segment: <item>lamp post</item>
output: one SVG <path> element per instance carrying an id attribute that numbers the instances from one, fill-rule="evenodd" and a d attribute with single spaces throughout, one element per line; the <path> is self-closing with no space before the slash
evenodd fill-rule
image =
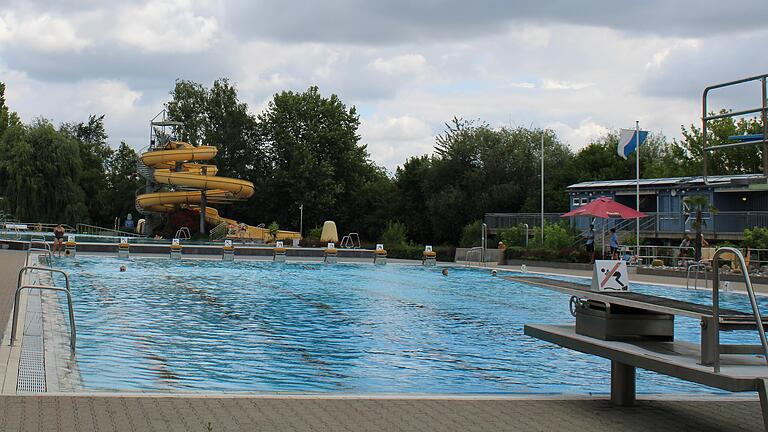
<path id="1" fill-rule="evenodd" d="M 303 237 L 303 205 L 302 203 L 299 207 L 300 213 L 300 236 Z"/>

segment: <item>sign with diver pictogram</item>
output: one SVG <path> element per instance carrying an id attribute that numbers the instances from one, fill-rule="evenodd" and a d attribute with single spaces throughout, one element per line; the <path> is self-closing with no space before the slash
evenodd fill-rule
<path id="1" fill-rule="evenodd" d="M 626 262 L 618 260 L 597 260 L 595 262 L 591 287 L 591 291 L 629 291 L 629 280 Z"/>

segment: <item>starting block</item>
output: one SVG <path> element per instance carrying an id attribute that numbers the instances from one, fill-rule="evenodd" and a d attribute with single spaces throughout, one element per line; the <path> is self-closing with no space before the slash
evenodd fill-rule
<path id="1" fill-rule="evenodd" d="M 331 242 L 327 246 L 327 247 L 324 251 L 324 262 L 327 264 L 336 264 L 338 261 L 338 251 L 335 247 L 335 243 Z"/>
<path id="2" fill-rule="evenodd" d="M 170 258 L 173 259 L 181 259 L 182 255 L 182 246 L 180 243 L 179 239 L 173 239 L 170 248 Z"/>
<path id="3" fill-rule="evenodd" d="M 233 245 L 231 240 L 225 240 L 225 242 L 222 251 L 222 260 L 227 261 L 234 261 L 235 251 L 235 249 Z"/>
<path id="4" fill-rule="evenodd" d="M 276 244 L 275 248 L 273 250 L 273 261 L 275 262 L 279 262 L 283 263 L 286 262 L 286 249 L 283 245 L 283 241 L 277 241 Z"/>
<path id="5" fill-rule="evenodd" d="M 374 258 L 373 263 L 375 264 L 382 265 L 386 264 L 387 260 L 387 251 L 384 249 L 383 244 L 378 244 L 376 245 L 376 249 L 374 252 Z"/>
<path id="6" fill-rule="evenodd" d="M 433 251 L 431 245 L 426 245 L 422 255 L 422 264 L 425 266 L 436 266 L 436 252 Z"/>
<path id="7" fill-rule="evenodd" d="M 128 258 L 129 256 L 130 245 L 129 245 L 127 237 L 122 237 L 120 238 L 120 242 L 118 245 L 118 258 Z"/>

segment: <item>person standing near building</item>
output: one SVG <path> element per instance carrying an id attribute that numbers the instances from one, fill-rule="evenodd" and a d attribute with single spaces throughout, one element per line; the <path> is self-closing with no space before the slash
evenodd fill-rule
<path id="1" fill-rule="evenodd" d="M 610 229 L 611 235 L 610 239 L 610 243 L 611 259 L 613 260 L 617 260 L 618 258 L 618 252 L 619 244 L 618 237 L 616 233 L 616 229 L 615 227 Z"/>
<path id="2" fill-rule="evenodd" d="M 589 262 L 594 264 L 595 256 L 595 247 L 594 242 L 595 238 L 594 225 L 591 223 L 589 229 L 585 236 L 586 240 L 586 244 L 585 247 L 586 251 L 590 258 Z"/>

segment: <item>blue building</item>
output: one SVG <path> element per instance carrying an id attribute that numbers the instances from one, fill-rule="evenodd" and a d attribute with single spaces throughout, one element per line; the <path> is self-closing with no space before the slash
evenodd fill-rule
<path id="1" fill-rule="evenodd" d="M 709 185 L 704 184 L 703 177 L 685 177 L 650 179 L 640 179 L 640 210 L 650 216 L 641 219 L 641 235 L 647 238 L 668 239 L 679 239 L 684 232 L 690 232 L 695 214 L 689 211 L 684 201 L 685 196 L 698 195 L 705 195 L 717 212 L 704 212 L 703 216 L 705 237 L 714 240 L 738 240 L 742 238 L 744 228 L 763 227 L 768 226 L 768 188 L 764 177 L 760 173 L 728 176 L 708 176 Z M 614 181 L 592 181 L 573 184 L 567 188 L 571 210 L 583 205 L 600 196 L 605 196 L 635 209 L 636 201 L 636 180 L 616 180 Z M 589 223 L 589 218 L 574 218 L 572 223 L 582 229 L 586 229 Z"/>

